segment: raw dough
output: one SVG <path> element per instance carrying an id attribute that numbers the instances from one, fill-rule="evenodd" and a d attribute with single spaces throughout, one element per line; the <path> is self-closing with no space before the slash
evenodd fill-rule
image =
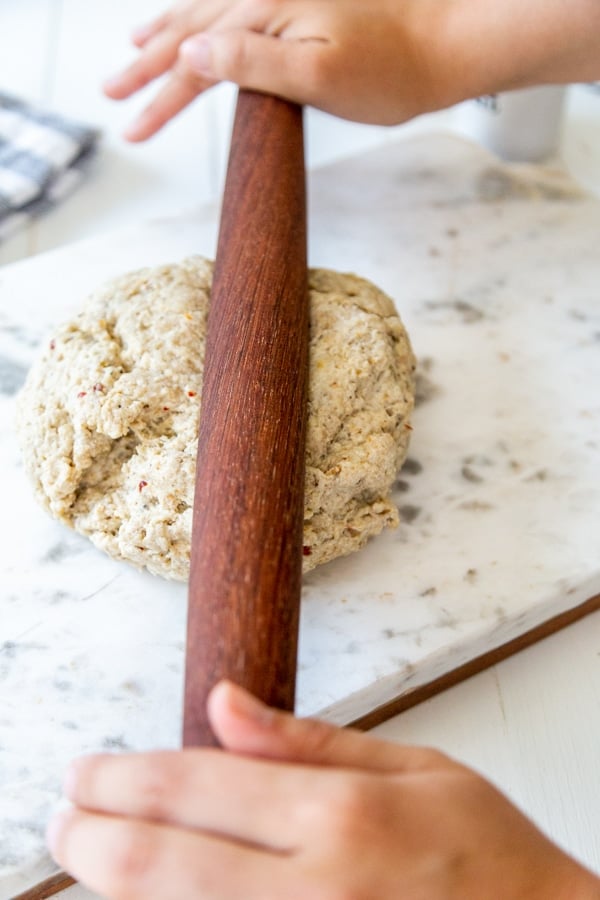
<path id="1" fill-rule="evenodd" d="M 189 573 L 190 542 L 203 348 L 213 265 L 202 257 L 192 257 L 179 264 L 144 269 L 119 277 L 91 295 L 82 313 L 60 328 L 32 369 L 19 399 L 18 424 L 26 467 L 40 501 L 51 514 L 87 536 L 103 551 L 162 576 L 185 581 Z M 414 396 L 414 359 L 407 336 L 390 299 L 365 279 L 325 270 L 310 271 L 311 322 L 309 412 L 304 539 L 304 571 L 360 548 L 369 537 L 398 522 L 398 514 L 389 493 L 407 450 Z"/>

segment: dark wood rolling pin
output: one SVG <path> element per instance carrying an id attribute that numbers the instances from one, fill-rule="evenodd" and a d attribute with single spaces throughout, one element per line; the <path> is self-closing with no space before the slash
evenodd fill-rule
<path id="1" fill-rule="evenodd" d="M 215 744 L 206 716 L 206 700 L 212 686 L 223 676 L 236 681 L 270 704 L 292 711 L 294 701 L 301 577 L 308 348 L 305 181 L 301 108 L 273 97 L 240 90 L 235 120 L 223 204 L 207 334 L 194 510 L 187 636 L 184 717 L 184 746 Z M 14 900 L 39 900 L 53 896 L 75 883 L 69 875 L 60 871 Z"/>
<path id="2" fill-rule="evenodd" d="M 186 658 L 184 714 L 184 746 L 215 743 L 206 715 L 206 699 L 213 685 L 224 676 L 242 685 L 273 706 L 293 710 L 301 579 L 308 352 L 308 308 L 304 152 L 301 108 L 280 99 L 242 90 L 238 98 L 223 204 L 207 334 L 194 508 Z"/>

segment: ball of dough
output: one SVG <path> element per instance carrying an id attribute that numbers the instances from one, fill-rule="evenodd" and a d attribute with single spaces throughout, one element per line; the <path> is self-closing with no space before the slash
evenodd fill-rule
<path id="1" fill-rule="evenodd" d="M 213 267 L 205 258 L 192 257 L 179 264 L 142 269 L 113 280 L 92 295 L 79 315 L 58 330 L 29 374 L 18 403 L 18 425 L 25 463 L 40 502 L 51 514 L 88 537 L 104 552 L 165 577 L 186 580 L 189 574 L 192 511 L 204 345 Z M 387 526 L 396 526 L 399 517 L 389 493 L 407 450 L 414 397 L 414 359 L 407 335 L 390 299 L 365 279 L 325 270 L 310 271 L 310 370 L 304 530 L 304 571 L 355 550 Z"/>

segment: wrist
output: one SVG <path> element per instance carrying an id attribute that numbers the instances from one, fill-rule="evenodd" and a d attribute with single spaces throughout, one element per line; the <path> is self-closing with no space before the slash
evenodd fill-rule
<path id="1" fill-rule="evenodd" d="M 416 115 L 446 108 L 477 94 L 473 77 L 467 77 L 469 67 L 462 48 L 463 32 L 469 28 L 464 24 L 459 27 L 461 18 L 457 8 L 463 0 L 408 0 L 398 6 L 398 23 L 401 34 L 408 38 L 406 49 L 412 58 L 413 69 L 417 75 L 411 93 L 415 108 L 410 114 Z"/>
<path id="2" fill-rule="evenodd" d="M 418 83 L 414 85 L 414 99 L 420 113 L 444 109 L 468 99 L 504 90 L 506 64 L 504 52 L 498 52 L 494 44 L 494 0 L 409 0 L 400 6 L 400 25 L 409 35 L 409 45 L 414 56 L 415 71 L 419 73 Z M 488 8 L 488 16 L 481 10 L 481 6 Z"/>
<path id="3" fill-rule="evenodd" d="M 432 62 L 439 91 L 436 109 L 474 97 L 542 84 L 556 84 L 600 79 L 600 4 L 595 0 L 580 0 L 570 3 L 559 0 L 532 0 L 528 3 L 515 0 L 499 3 L 495 0 L 435 0 L 429 3 L 425 0 L 420 5 L 431 7 Z M 423 20 L 420 27 L 425 28 L 430 24 Z M 422 31 L 421 40 L 427 39 Z"/>

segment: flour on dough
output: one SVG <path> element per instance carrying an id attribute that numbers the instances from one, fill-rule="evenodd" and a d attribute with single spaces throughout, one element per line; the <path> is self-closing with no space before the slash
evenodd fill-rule
<path id="1" fill-rule="evenodd" d="M 182 580 L 188 578 L 197 437 L 205 334 L 213 267 L 205 258 L 191 257 L 178 264 L 143 269 L 117 278 L 92 294 L 81 313 L 58 329 L 30 373 L 19 399 L 18 425 L 25 463 L 39 500 L 51 514 L 88 537 L 102 550 L 161 576 Z M 360 548 L 368 539 L 399 520 L 389 492 L 407 452 L 414 395 L 414 359 L 407 335 L 389 297 L 363 278 L 326 270 L 310 271 L 310 372 L 304 531 L 304 571 Z"/>

